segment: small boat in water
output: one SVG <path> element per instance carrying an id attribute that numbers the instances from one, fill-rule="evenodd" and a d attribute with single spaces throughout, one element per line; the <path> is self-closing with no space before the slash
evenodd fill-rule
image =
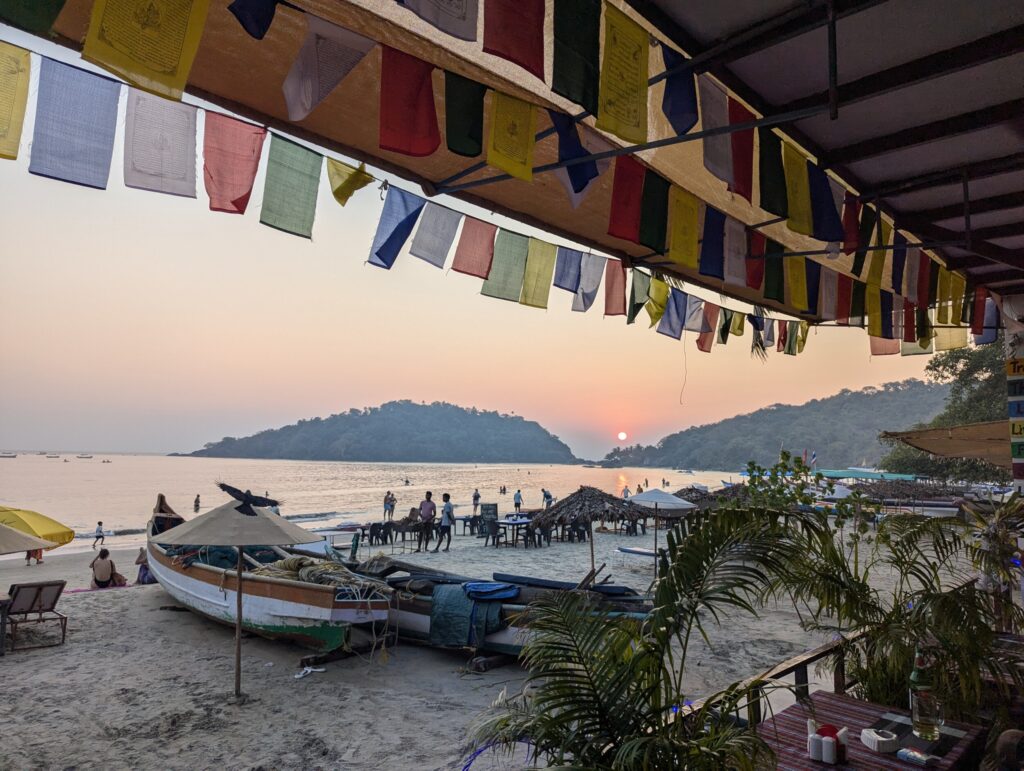
<path id="1" fill-rule="evenodd" d="M 46 457 L 50 459 L 53 459 L 60 458 L 60 454 L 47 454 Z"/>
<path id="2" fill-rule="evenodd" d="M 0 459 L 13 459 L 17 457 L 17 453 L 0 452 Z"/>
<path id="3" fill-rule="evenodd" d="M 94 457 L 90 454 L 78 454 L 75 458 L 82 459 L 91 459 Z"/>

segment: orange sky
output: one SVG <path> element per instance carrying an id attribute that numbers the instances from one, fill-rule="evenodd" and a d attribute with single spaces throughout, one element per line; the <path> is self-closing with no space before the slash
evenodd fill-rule
<path id="1" fill-rule="evenodd" d="M 87 449 L 117 451 L 188 451 L 212 440 L 394 399 L 441 400 L 519 414 L 537 420 L 585 457 L 602 457 L 626 430 L 629 442 L 651 443 L 670 432 L 780 402 L 795 403 L 853 388 L 921 375 L 927 356 L 870 358 L 864 331 L 832 328 L 812 331 L 805 354 L 793 358 L 772 353 L 765 365 L 750 357 L 748 336 L 703 355 L 690 332 L 681 343 L 653 332 L 642 318 L 631 327 L 621 318 L 601 318 L 602 294 L 588 314 L 572 313 L 570 293 L 553 288 L 547 312 L 480 296 L 478 279 L 440 270 L 404 253 L 390 272 L 364 264 L 382 204 L 376 189 L 363 189 L 344 209 L 335 204 L 323 173 L 312 242 L 260 225 L 263 167 L 245 216 L 209 212 L 199 168 L 198 201 L 125 188 L 121 179 L 124 91 L 108 189 L 102 192 L 28 174 L 38 60 L 33 56 L 33 80 L 19 160 L 0 160 L 0 348 L 5 376 L 0 381 L 0 449 Z M 51 52 L 44 42 L 0 25 L 0 39 Z M 449 201 L 455 209 L 481 215 L 477 208 Z M 62 50 L 57 57 L 80 64 L 76 56 Z"/>

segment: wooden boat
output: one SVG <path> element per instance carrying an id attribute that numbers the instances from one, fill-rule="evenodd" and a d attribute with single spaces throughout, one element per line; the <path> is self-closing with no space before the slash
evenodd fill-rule
<path id="1" fill-rule="evenodd" d="M 17 457 L 17 453 L 4 452 L 0 452 L 0 459 L 13 459 Z"/>
<path id="2" fill-rule="evenodd" d="M 318 584 L 257 575 L 245 570 L 242 583 L 242 628 L 248 631 L 272 639 L 286 639 L 322 652 L 334 650 L 348 643 L 351 625 L 384 623 L 388 618 L 390 606 L 388 595 L 373 589 Z M 224 624 L 234 626 L 238 583 L 236 570 L 217 567 L 197 561 L 187 566 L 181 556 L 174 556 L 158 543 L 160 533 L 183 522 L 179 517 L 154 515 L 148 526 L 148 550 L 150 571 L 168 594 L 193 612 Z M 291 555 L 272 547 L 280 559 Z M 247 555 L 246 559 L 251 565 L 254 561 Z"/>
<path id="3" fill-rule="evenodd" d="M 82 459 L 91 459 L 94 457 L 90 454 L 78 454 L 75 458 Z"/>

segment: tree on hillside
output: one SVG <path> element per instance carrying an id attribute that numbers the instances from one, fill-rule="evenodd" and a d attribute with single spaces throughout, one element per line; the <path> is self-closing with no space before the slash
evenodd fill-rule
<path id="1" fill-rule="evenodd" d="M 1007 389 L 1002 340 L 1001 335 L 997 343 L 976 347 L 968 347 L 942 352 L 933 357 L 925 369 L 930 381 L 950 385 L 944 409 L 932 420 L 916 427 L 947 427 L 1006 419 Z M 1004 482 L 1010 478 L 1008 472 L 984 461 L 938 458 L 893 440 L 884 440 L 893 447 L 879 462 L 880 468 L 897 473 L 909 473 L 946 480 L 953 479 L 968 481 Z"/>

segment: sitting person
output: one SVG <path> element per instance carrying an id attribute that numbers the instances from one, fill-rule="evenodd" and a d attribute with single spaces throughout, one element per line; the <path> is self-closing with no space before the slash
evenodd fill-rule
<path id="1" fill-rule="evenodd" d="M 109 551 L 106 548 L 102 548 L 97 556 L 89 565 L 92 570 L 92 577 L 91 588 L 96 589 L 100 589 L 107 588 L 114 585 L 114 576 L 116 569 L 114 564 L 109 555 Z"/>
<path id="2" fill-rule="evenodd" d="M 136 583 L 137 585 L 152 584 L 157 582 L 150 571 L 148 564 L 148 556 L 145 547 L 140 547 L 135 563 L 138 567 L 138 573 Z"/>

